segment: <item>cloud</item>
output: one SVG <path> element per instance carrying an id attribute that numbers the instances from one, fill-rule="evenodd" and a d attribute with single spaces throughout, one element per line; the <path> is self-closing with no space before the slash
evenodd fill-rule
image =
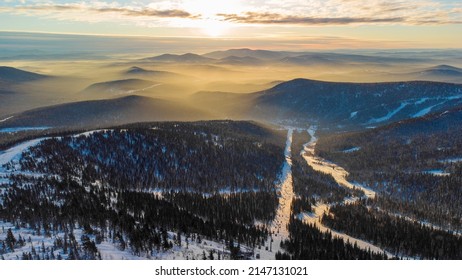
<path id="1" fill-rule="evenodd" d="M 223 12 L 218 15 L 223 21 L 245 24 L 276 25 L 316 25 L 387 24 L 414 25 L 431 25 L 458 24 L 462 23 L 462 3 L 453 2 L 449 3 L 438 0 L 357 0 L 308 0 L 304 1 L 296 0 L 287 0 L 282 4 L 280 0 L 248 0 L 246 10 L 236 13 Z"/>
<path id="2" fill-rule="evenodd" d="M 141 1 L 95 1 L 75 2 L 64 4 L 51 0 L 41 4 L 19 4 L 0 7 L 0 13 L 20 14 L 25 15 L 71 21 L 94 22 L 110 22 L 119 21 L 130 24 L 153 27 L 161 26 L 195 28 L 201 28 L 205 25 L 227 23 L 237 26 L 253 24 L 258 25 L 276 25 L 285 26 L 296 25 L 309 26 L 350 25 L 385 25 L 389 24 L 412 25 L 429 25 L 462 24 L 462 5 L 455 2 L 445 2 L 441 0 L 306 0 L 286 0 L 282 2 L 278 0 L 229 0 L 221 2 L 214 0 L 150 0 L 140 5 Z"/>
<path id="3" fill-rule="evenodd" d="M 92 16 L 99 15 L 104 15 L 108 19 L 120 17 L 137 17 L 160 18 L 181 18 L 194 19 L 200 17 L 200 15 L 194 15 L 186 11 L 179 9 L 168 9 L 162 10 L 146 7 L 140 8 L 115 6 L 107 4 L 90 5 L 86 4 L 48 4 L 44 5 L 27 5 L 10 7 L 0 7 L 0 12 L 16 13 L 21 14 L 50 16 L 55 18 L 64 19 L 68 18 L 72 20 L 78 20 L 80 14 L 82 19 L 87 19 L 89 12 Z"/>
<path id="4" fill-rule="evenodd" d="M 358 23 L 398 23 L 403 22 L 406 20 L 400 17 L 380 18 L 356 17 L 305 17 L 285 15 L 274 13 L 261 13 L 247 12 L 242 15 L 232 14 L 217 14 L 225 21 L 229 21 L 238 23 L 255 24 L 280 24 L 303 25 L 342 25 Z"/>
<path id="5" fill-rule="evenodd" d="M 200 17 L 197 15 L 193 15 L 188 12 L 181 10 L 176 9 L 168 10 L 157 10 L 149 8 L 138 9 L 122 8 L 93 8 L 90 10 L 99 13 L 119 13 L 123 15 L 136 17 L 139 16 L 148 17 L 171 18 L 195 18 Z"/>

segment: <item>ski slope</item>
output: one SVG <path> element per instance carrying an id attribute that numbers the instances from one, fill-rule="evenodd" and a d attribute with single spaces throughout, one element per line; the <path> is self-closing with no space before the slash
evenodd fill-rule
<path id="1" fill-rule="evenodd" d="M 15 161 L 19 160 L 23 152 L 31 147 L 36 145 L 40 143 L 42 141 L 46 139 L 44 138 L 38 138 L 40 139 L 35 139 L 24 142 L 17 145 L 5 151 L 1 152 L 0 153 L 0 170 L 2 170 L 2 166 L 14 160 Z"/>
<path id="2" fill-rule="evenodd" d="M 289 238 L 288 225 L 292 214 L 291 209 L 291 204 L 294 196 L 295 196 L 293 188 L 292 171 L 292 160 L 291 155 L 292 137 L 294 129 L 289 127 L 287 130 L 287 138 L 284 152 L 285 160 L 279 177 L 277 189 L 279 197 L 279 204 L 275 218 L 270 226 L 270 235 L 267 241 L 265 248 L 255 250 L 256 254 L 259 254 L 261 259 L 275 259 L 275 252 L 282 251 L 279 244 L 283 241 Z"/>

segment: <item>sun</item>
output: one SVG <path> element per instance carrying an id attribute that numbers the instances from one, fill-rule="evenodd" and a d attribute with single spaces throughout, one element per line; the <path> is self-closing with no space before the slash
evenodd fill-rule
<path id="1" fill-rule="evenodd" d="M 200 29 L 204 36 L 216 37 L 223 36 L 229 33 L 229 32 L 232 27 L 232 23 L 221 21 L 218 14 L 238 13 L 243 10 L 242 0 L 215 1 L 217 0 L 186 0 L 184 4 L 185 9 L 194 14 L 197 14 L 201 16 L 201 19 L 196 21 L 195 26 L 196 28 Z"/>
<path id="2" fill-rule="evenodd" d="M 201 31 L 206 35 L 212 37 L 218 37 L 226 35 L 230 31 L 231 27 L 230 24 L 221 21 L 215 20 L 204 20 L 200 27 Z"/>

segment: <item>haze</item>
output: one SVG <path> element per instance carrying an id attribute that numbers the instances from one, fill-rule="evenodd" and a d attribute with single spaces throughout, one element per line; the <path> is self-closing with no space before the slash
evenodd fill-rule
<path id="1" fill-rule="evenodd" d="M 161 54 L 163 49 L 175 43 L 179 47 L 194 46 L 195 39 L 178 39 L 163 43 L 153 38 L 107 37 L 94 36 L 21 33 L 2 33 L 2 50 L 1 65 L 15 68 L 47 76 L 47 78 L 17 83 L 4 83 L 3 90 L 15 91 L 15 94 L 2 94 L 1 116 L 37 107 L 76 101 L 116 98 L 131 95 L 145 96 L 178 102 L 184 102 L 209 109 L 209 100 L 204 100 L 204 96 L 213 97 L 202 92 L 226 92 L 246 95 L 271 88 L 281 82 L 299 78 L 340 82 L 378 82 L 420 80 L 460 83 L 461 74 L 457 72 L 462 65 L 462 52 L 458 50 L 379 50 L 357 51 L 353 50 L 319 51 L 270 51 L 242 48 L 225 51 L 190 53 L 183 53 L 176 49 L 171 52 L 180 54 Z M 233 47 L 232 42 L 225 47 Z"/>
<path id="2" fill-rule="evenodd" d="M 133 95 L 150 97 L 176 103 L 206 111 L 216 118 L 240 116 L 238 107 L 247 107 L 255 92 L 267 90 L 282 82 L 298 78 L 340 82 L 380 82 L 417 80 L 461 83 L 462 51 L 462 26 L 461 5 L 458 1 L 444 0 L 409 1 L 299 1 L 232 1 L 220 2 L 204 0 L 183 0 L 179 1 L 103 1 L 93 2 L 67 1 L 0 1 L 0 66 L 6 66 L 46 76 L 45 78 L 20 81 L 1 79 L 0 117 L 5 118 L 12 114 L 39 107 L 78 101 L 110 99 Z"/>

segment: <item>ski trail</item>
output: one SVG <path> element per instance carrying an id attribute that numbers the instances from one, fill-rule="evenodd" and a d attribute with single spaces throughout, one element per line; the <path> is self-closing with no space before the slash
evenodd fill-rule
<path id="1" fill-rule="evenodd" d="M 285 157 L 285 160 L 283 164 L 282 171 L 279 177 L 277 189 L 279 200 L 279 205 L 274 219 L 270 227 L 270 235 L 267 241 L 268 250 L 256 250 L 261 255 L 261 259 L 275 259 L 275 252 L 282 251 L 280 247 L 280 242 L 289 238 L 288 225 L 292 214 L 291 207 L 292 200 L 294 196 L 292 173 L 291 166 L 292 168 L 291 150 L 293 129 L 289 127 L 287 134 L 287 139 L 284 153 Z"/>
<path id="2" fill-rule="evenodd" d="M 312 126 L 307 130 L 311 137 L 311 140 L 303 146 L 303 150 L 300 153 L 305 160 L 314 170 L 331 175 L 339 185 L 352 189 L 356 188 L 362 190 L 367 198 L 376 198 L 376 192 L 359 184 L 350 182 L 345 179 L 349 173 L 343 168 L 322 158 L 315 156 L 315 147 L 318 139 L 315 135 L 316 131 L 316 126 Z M 385 253 L 389 257 L 393 257 L 396 256 L 366 241 L 352 237 L 344 233 L 338 232 L 323 225 L 320 221 L 323 214 L 328 212 L 330 205 L 320 203 L 312 207 L 314 208 L 314 213 L 304 213 L 300 214 L 299 218 L 308 223 L 314 223 L 322 232 L 330 231 L 333 236 L 347 240 L 352 244 L 357 243 L 358 247 L 375 252 Z M 391 215 L 404 218 L 407 220 L 417 222 L 438 229 L 442 229 L 437 226 L 427 222 L 423 222 L 403 215 L 390 213 L 386 212 Z M 349 204 L 359 199 L 356 197 L 354 198 L 345 198 L 341 203 Z M 460 236 L 460 233 L 454 232 L 452 233 Z M 403 257 L 410 258 L 407 256 L 400 256 Z"/>
<path id="3" fill-rule="evenodd" d="M 300 154 L 305 160 L 314 170 L 331 175 L 339 185 L 352 189 L 357 188 L 363 190 L 366 196 L 369 198 L 375 197 L 376 193 L 369 189 L 359 185 L 350 183 L 346 179 L 348 172 L 343 168 L 333 163 L 329 162 L 324 159 L 315 156 L 315 147 L 317 142 L 317 138 L 315 135 L 317 127 L 312 125 L 308 130 L 308 132 L 311 137 L 310 141 L 304 145 Z M 323 214 L 329 212 L 329 204 L 319 203 L 313 206 L 313 213 L 303 213 L 299 215 L 300 219 L 307 223 L 311 223 L 318 227 L 321 232 L 331 232 L 333 237 L 341 238 L 345 241 L 355 244 L 356 243 L 358 247 L 363 249 L 378 253 L 384 253 L 389 257 L 393 257 L 393 255 L 378 247 L 366 241 L 352 237 L 346 234 L 334 230 L 327 227 L 320 222 Z M 347 204 L 358 199 L 345 198 L 343 203 Z"/>
<path id="4" fill-rule="evenodd" d="M 10 184 L 9 176 L 14 174 L 19 175 L 20 174 L 29 177 L 41 177 L 45 175 L 43 174 L 35 173 L 31 172 L 27 172 L 21 171 L 18 163 L 21 158 L 23 152 L 29 149 L 29 148 L 38 144 L 47 138 L 38 138 L 40 139 L 35 139 L 24 142 L 4 151 L 0 151 L 0 184 Z M 4 165 L 9 164 L 14 168 L 10 169 Z M 0 194 L 2 193 L 0 190 Z"/>
<path id="5" fill-rule="evenodd" d="M 22 152 L 37 144 L 46 139 L 47 138 L 40 138 L 38 139 L 30 140 L 19 144 L 5 151 L 0 151 L 0 169 L 1 169 L 3 165 L 8 163 L 14 160 L 18 160 L 22 154 Z"/>
<path id="6" fill-rule="evenodd" d="M 292 141 L 293 129 L 289 129 L 288 131 L 285 150 L 285 161 L 283 166 L 282 173 L 280 179 L 280 184 L 278 187 L 279 202 L 279 206 L 277 210 L 276 217 L 272 225 L 272 232 L 285 239 L 288 237 L 289 233 L 287 229 L 291 214 L 291 205 L 294 194 L 293 186 L 292 173 L 291 166 L 292 168 L 291 149 Z"/>
<path id="7" fill-rule="evenodd" d="M 367 198 L 375 198 L 376 192 L 359 184 L 352 183 L 346 180 L 346 178 L 349 174 L 344 168 L 337 165 L 322 158 L 315 156 L 315 147 L 317 142 L 317 138 L 315 137 L 316 127 L 312 125 L 308 130 L 309 135 L 310 134 L 311 138 L 310 142 L 304 145 L 304 150 L 300 153 L 307 163 L 309 165 L 316 171 L 328 174 L 332 176 L 338 184 L 347 188 L 354 189 L 358 189 L 362 190 Z"/>

